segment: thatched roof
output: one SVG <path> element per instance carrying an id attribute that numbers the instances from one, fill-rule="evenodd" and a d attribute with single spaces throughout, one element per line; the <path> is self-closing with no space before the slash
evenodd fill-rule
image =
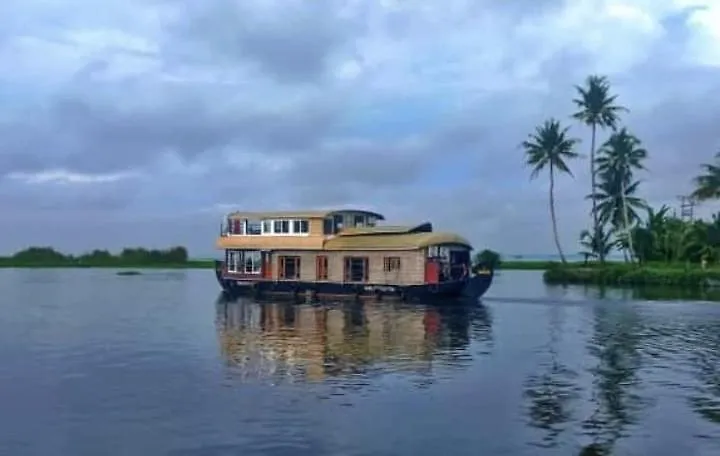
<path id="1" fill-rule="evenodd" d="M 393 234 L 355 235 L 347 235 L 337 236 L 326 241 L 324 245 L 324 250 L 364 250 L 368 251 L 389 250 L 414 250 L 433 245 L 444 244 L 451 244 L 462 245 L 472 249 L 470 242 L 458 235 L 450 233 L 430 232 L 420 232 L 418 233 Z"/>
<path id="2" fill-rule="evenodd" d="M 384 234 L 404 234 L 420 232 L 432 232 L 432 225 L 429 223 L 422 223 L 422 224 L 411 226 L 395 226 L 385 225 L 370 227 L 351 227 L 342 229 L 338 234 L 340 236 L 375 235 Z"/>
<path id="3" fill-rule="evenodd" d="M 228 218 L 233 219 L 249 219 L 253 220 L 274 219 L 320 219 L 332 216 L 333 214 L 346 212 L 359 213 L 366 215 L 373 216 L 381 220 L 385 220 L 383 215 L 370 211 L 358 209 L 338 209 L 334 210 L 309 210 L 287 211 L 250 212 L 244 212 L 238 211 L 228 214 Z"/>

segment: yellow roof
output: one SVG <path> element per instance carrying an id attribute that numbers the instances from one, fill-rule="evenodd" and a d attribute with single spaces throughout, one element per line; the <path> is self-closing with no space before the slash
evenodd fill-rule
<path id="1" fill-rule="evenodd" d="M 266 219 L 312 219 L 325 218 L 336 213 L 349 212 L 361 213 L 374 216 L 383 221 L 384 217 L 380 214 L 370 211 L 358 209 L 337 209 L 335 210 L 310 210 L 288 211 L 249 212 L 244 212 L 238 211 L 228 214 L 228 218 L 235 219 L 253 219 L 257 220 Z"/>
<path id="2" fill-rule="evenodd" d="M 374 235 L 383 234 L 399 234 L 408 233 L 416 227 L 410 226 L 397 226 L 381 225 L 383 226 L 367 227 L 353 227 L 343 228 L 338 234 L 338 236 Z"/>
<path id="3" fill-rule="evenodd" d="M 458 235 L 450 233 L 432 232 L 421 232 L 419 233 L 397 234 L 357 235 L 358 236 L 350 235 L 337 236 L 326 241 L 324 245 L 324 250 L 414 250 L 426 247 L 431 245 L 446 244 L 453 244 L 462 245 L 472 249 L 470 242 Z"/>

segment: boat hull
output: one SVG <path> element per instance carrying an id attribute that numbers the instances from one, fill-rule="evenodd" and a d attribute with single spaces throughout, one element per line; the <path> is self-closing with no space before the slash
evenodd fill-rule
<path id="1" fill-rule="evenodd" d="M 258 299 L 283 296 L 295 299 L 317 300 L 328 299 L 362 299 L 416 301 L 427 302 L 452 299 L 469 300 L 476 300 L 483 296 L 492 284 L 494 273 L 491 269 L 474 273 L 464 279 L 434 284 L 413 285 L 409 286 L 387 284 L 320 282 L 258 279 L 252 280 L 224 275 L 224 263 L 217 260 L 215 268 L 216 279 L 223 290 L 230 298 L 246 296 Z"/>

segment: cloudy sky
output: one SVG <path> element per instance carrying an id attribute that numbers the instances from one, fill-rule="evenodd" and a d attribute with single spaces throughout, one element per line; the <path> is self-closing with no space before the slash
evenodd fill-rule
<path id="1" fill-rule="evenodd" d="M 211 254 L 222 213 L 230 209 L 303 209 L 352 206 L 377 210 L 396 223 L 432 220 L 437 228 L 458 231 L 478 245 L 509 253 L 553 253 L 545 176 L 530 182 L 518 144 L 543 120 L 553 115 L 573 126 L 572 134 L 584 140 L 581 152 L 588 154 L 587 130 L 571 122 L 573 87 L 591 73 L 608 74 L 621 103 L 632 109 L 624 120 L 651 152 L 642 193 L 653 203 L 677 204 L 676 196 L 691 190 L 691 178 L 720 148 L 720 0 L 373 0 L 4 0 L 0 8 L 0 254 L 39 243 L 70 251 L 138 245 L 155 246 L 186 244 L 196 256 Z M 567 251 L 576 252 L 578 232 L 589 225 L 587 159 L 572 164 L 575 178 L 563 177 L 557 191 L 561 240 Z M 701 211 L 720 208 L 706 203 Z"/>

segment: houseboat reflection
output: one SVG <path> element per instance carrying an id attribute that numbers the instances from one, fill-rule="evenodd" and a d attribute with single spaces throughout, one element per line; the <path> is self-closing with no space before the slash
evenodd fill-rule
<path id="1" fill-rule="evenodd" d="M 429 372 L 434 362 L 441 360 L 451 363 L 458 353 L 466 350 L 470 339 L 471 319 L 487 317 L 487 312 L 463 306 L 427 306 L 365 302 L 320 305 L 265 302 L 261 303 L 248 300 L 227 301 L 221 298 L 217 303 L 217 327 L 222 354 L 232 371 L 245 379 L 271 379 L 275 381 L 320 381 L 329 377 L 367 372 L 371 370 Z M 488 326 L 490 322 L 480 322 L 479 327 Z"/>

